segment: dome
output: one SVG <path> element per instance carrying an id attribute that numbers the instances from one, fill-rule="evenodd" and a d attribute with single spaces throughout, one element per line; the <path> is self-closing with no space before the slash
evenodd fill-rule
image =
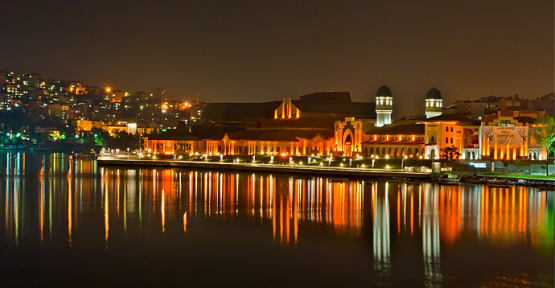
<path id="1" fill-rule="evenodd" d="M 376 96 L 388 96 L 392 97 L 392 93 L 389 87 L 388 87 L 384 85 L 377 90 Z"/>
<path id="2" fill-rule="evenodd" d="M 426 99 L 442 99 L 442 97 L 440 91 L 436 88 L 434 87 L 428 91 Z"/>

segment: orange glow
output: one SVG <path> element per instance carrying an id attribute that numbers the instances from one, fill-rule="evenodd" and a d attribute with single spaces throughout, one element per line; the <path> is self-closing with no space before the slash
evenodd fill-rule
<path id="1" fill-rule="evenodd" d="M 414 221 L 413 217 L 414 213 L 414 193 L 411 193 L 410 211 L 410 221 L 411 231 L 411 235 L 413 235 L 413 227 Z"/>
<path id="2" fill-rule="evenodd" d="M 398 191 L 397 200 L 397 219 L 398 233 L 400 233 L 401 229 L 401 203 L 400 190 Z"/>

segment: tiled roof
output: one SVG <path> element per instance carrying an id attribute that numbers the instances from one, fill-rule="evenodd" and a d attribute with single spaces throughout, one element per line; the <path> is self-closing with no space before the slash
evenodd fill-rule
<path id="1" fill-rule="evenodd" d="M 200 139 L 187 131 L 170 130 L 170 131 L 164 133 L 158 134 L 152 134 L 147 136 L 148 140 L 171 140 L 190 141 L 195 141 Z"/>
<path id="2" fill-rule="evenodd" d="M 295 128 L 301 128 L 324 129 L 333 129 L 336 118 L 319 118 L 301 117 L 303 118 L 287 119 L 270 119 L 272 120 L 264 119 L 260 120 L 261 128 L 286 127 Z"/>
<path id="3" fill-rule="evenodd" d="M 333 132 L 328 130 L 308 130 L 288 129 L 272 130 L 259 129 L 255 130 L 247 130 L 236 132 L 226 133 L 230 140 L 241 140 L 264 141 L 278 141 L 297 142 L 301 139 L 307 139 L 311 140 L 320 135 L 325 139 L 333 137 Z"/>
<path id="4" fill-rule="evenodd" d="M 389 125 L 367 131 L 365 133 L 369 135 L 425 135 L 425 125 L 421 124 L 393 124 Z"/>
<path id="5" fill-rule="evenodd" d="M 259 119 L 270 119 L 274 117 L 274 111 L 279 107 L 282 102 L 280 101 L 274 101 L 272 102 L 250 103 L 208 103 L 206 106 L 202 116 L 202 122 L 217 121 L 239 121 Z"/>
<path id="6" fill-rule="evenodd" d="M 368 115 L 368 118 L 375 118 L 375 103 L 373 102 L 368 103 L 362 102 L 337 102 L 339 103 L 331 102 L 303 101 L 296 100 L 292 100 L 292 103 L 303 112 L 310 113 L 320 113 L 337 114 L 360 115 Z"/>
<path id="7" fill-rule="evenodd" d="M 421 145 L 425 144 L 425 140 L 414 140 L 416 141 L 408 140 L 369 140 L 361 143 L 370 145 L 372 144 L 379 145 L 377 144 L 390 145 Z"/>
<path id="8" fill-rule="evenodd" d="M 470 119 L 470 114 L 442 114 L 442 115 L 426 119 L 421 120 L 417 121 L 422 123 L 429 122 L 446 122 L 455 121 L 460 123 L 461 124 L 478 125 L 482 124 L 480 120 Z"/>

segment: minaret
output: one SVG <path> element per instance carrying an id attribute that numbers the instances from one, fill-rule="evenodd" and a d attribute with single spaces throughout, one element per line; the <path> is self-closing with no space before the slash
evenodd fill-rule
<path id="1" fill-rule="evenodd" d="M 442 102 L 443 100 L 440 91 L 434 87 L 428 91 L 427 96 L 425 100 L 426 104 L 425 112 L 426 116 L 426 118 L 429 118 L 439 116 L 442 114 Z"/>
<path id="2" fill-rule="evenodd" d="M 390 88 L 384 85 L 379 88 L 376 95 L 376 103 L 375 108 L 377 116 L 376 121 L 376 127 L 381 127 L 385 125 L 388 125 L 392 123 L 391 118 L 393 107 L 393 99 L 392 94 Z"/>

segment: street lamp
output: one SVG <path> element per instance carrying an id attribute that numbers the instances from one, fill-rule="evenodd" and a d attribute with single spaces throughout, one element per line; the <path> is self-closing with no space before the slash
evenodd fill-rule
<path id="1" fill-rule="evenodd" d="M 403 160 L 402 158 L 402 162 L 401 169 L 405 168 L 404 167 L 404 160 L 408 158 L 407 156 L 404 156 Z"/>

